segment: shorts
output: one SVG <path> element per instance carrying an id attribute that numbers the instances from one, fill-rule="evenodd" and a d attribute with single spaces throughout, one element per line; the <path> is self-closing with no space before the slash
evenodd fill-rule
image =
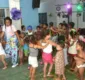
<path id="1" fill-rule="evenodd" d="M 27 56 L 28 56 L 29 50 L 24 50 L 24 55 Z"/>
<path id="2" fill-rule="evenodd" d="M 34 68 L 38 67 L 38 62 L 37 57 L 35 57 L 29 56 L 28 60 L 29 64 L 30 65 Z"/>
<path id="3" fill-rule="evenodd" d="M 53 62 L 53 60 L 52 53 L 47 54 L 49 53 L 45 53 L 43 52 L 42 54 L 42 58 L 44 63 L 48 63 L 52 64 Z"/>
<path id="4" fill-rule="evenodd" d="M 77 68 L 85 68 L 85 64 L 80 64 L 82 65 L 77 65 Z"/>
<path id="5" fill-rule="evenodd" d="M 68 53 L 70 57 L 71 56 L 74 57 L 78 54 L 72 54 Z"/>

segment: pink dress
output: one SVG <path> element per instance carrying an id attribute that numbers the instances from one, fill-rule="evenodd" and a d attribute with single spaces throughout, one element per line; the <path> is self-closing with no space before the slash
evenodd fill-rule
<path id="1" fill-rule="evenodd" d="M 61 75 L 64 73 L 65 62 L 64 61 L 64 54 L 63 50 L 61 50 L 57 52 L 55 58 L 55 73 Z"/>
<path id="2" fill-rule="evenodd" d="M 53 60 L 52 53 L 52 45 L 50 44 L 45 48 L 43 49 L 42 58 L 44 63 L 46 63 L 53 64 Z M 42 46 L 45 46 L 46 44 L 47 43 L 42 43 Z"/>

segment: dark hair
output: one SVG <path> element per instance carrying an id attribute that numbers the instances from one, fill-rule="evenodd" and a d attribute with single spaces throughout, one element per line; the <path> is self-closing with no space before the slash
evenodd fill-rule
<path id="1" fill-rule="evenodd" d="M 69 22 L 69 25 L 72 27 L 70 28 L 74 28 L 75 24 L 74 22 Z"/>
<path id="2" fill-rule="evenodd" d="M 23 26 L 22 24 L 21 28 L 23 31 L 23 28 L 25 28 L 24 24 Z"/>
<path id="3" fill-rule="evenodd" d="M 59 25 L 63 26 L 63 23 L 59 23 Z"/>
<path id="4" fill-rule="evenodd" d="M 46 22 L 44 25 L 48 26 L 48 24 Z"/>
<path id="5" fill-rule="evenodd" d="M 9 20 L 10 22 L 10 26 L 12 23 L 12 19 L 10 17 L 6 17 L 4 20 L 4 24 L 6 25 L 6 20 Z"/>
<path id="6" fill-rule="evenodd" d="M 74 38 L 77 36 L 77 32 L 75 31 L 71 31 L 70 34 L 71 37 Z"/>
<path id="7" fill-rule="evenodd" d="M 52 21 L 51 23 L 50 21 L 49 26 L 53 26 L 54 25 Z"/>
<path id="8" fill-rule="evenodd" d="M 65 26 L 65 28 L 68 28 L 68 25 L 65 23 L 63 23 L 63 26 Z"/>
<path id="9" fill-rule="evenodd" d="M 39 28 L 40 29 L 42 27 L 38 26 L 37 25 L 36 29 Z"/>
<path id="10" fill-rule="evenodd" d="M 42 32 L 42 35 L 43 39 L 48 35 L 50 34 L 50 31 L 48 30 L 46 30 Z"/>
<path id="11" fill-rule="evenodd" d="M 29 35 L 29 42 L 33 44 L 37 44 L 37 39 L 35 35 L 31 35 L 30 37 Z"/>
<path id="12" fill-rule="evenodd" d="M 60 41 L 56 43 L 59 45 L 60 45 L 60 47 L 64 48 L 65 47 L 65 43 L 64 42 L 60 42 Z"/>
<path id="13" fill-rule="evenodd" d="M 65 36 L 63 35 L 59 35 L 57 40 L 57 44 L 59 44 L 63 49 L 65 45 Z"/>
<path id="14" fill-rule="evenodd" d="M 19 30 L 17 30 L 18 35 L 22 34 L 21 33 L 21 31 Z"/>
<path id="15" fill-rule="evenodd" d="M 77 43 L 81 46 L 83 51 L 85 51 L 85 42 L 81 40 L 77 40 L 79 41 Z"/>

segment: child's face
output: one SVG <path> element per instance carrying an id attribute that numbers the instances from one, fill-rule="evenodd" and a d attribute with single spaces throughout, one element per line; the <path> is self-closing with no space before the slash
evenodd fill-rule
<path id="1" fill-rule="evenodd" d="M 25 27 L 24 26 L 23 31 L 25 31 Z"/>
<path id="2" fill-rule="evenodd" d="M 51 38 L 50 34 L 46 36 L 46 39 L 50 39 Z"/>
<path id="3" fill-rule="evenodd" d="M 37 28 L 37 31 L 40 31 L 40 28 Z"/>
<path id="4" fill-rule="evenodd" d="M 31 28 L 30 30 L 27 31 L 32 32 Z"/>
<path id="5" fill-rule="evenodd" d="M 43 28 L 47 28 L 47 26 L 45 25 L 43 25 Z"/>
<path id="6" fill-rule="evenodd" d="M 5 24 L 7 25 L 5 26 L 10 26 L 11 24 L 9 20 L 6 20 Z"/>

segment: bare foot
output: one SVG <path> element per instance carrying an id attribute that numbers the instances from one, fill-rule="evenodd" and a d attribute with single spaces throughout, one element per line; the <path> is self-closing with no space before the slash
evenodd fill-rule
<path id="1" fill-rule="evenodd" d="M 48 75 L 46 76 L 48 77 L 53 77 L 55 76 L 50 74 Z"/>
<path id="2" fill-rule="evenodd" d="M 3 70 L 7 69 L 7 66 L 5 66 L 4 68 L 3 66 Z"/>
<path id="3" fill-rule="evenodd" d="M 31 79 L 31 80 L 35 80 L 33 76 Z"/>
<path id="4" fill-rule="evenodd" d="M 60 78 L 56 78 L 55 80 L 62 80 Z"/>
<path id="5" fill-rule="evenodd" d="M 43 80 L 47 80 L 45 76 Z"/>
<path id="6" fill-rule="evenodd" d="M 66 78 L 67 77 L 63 76 L 62 80 L 66 80 Z"/>
<path id="7" fill-rule="evenodd" d="M 75 71 L 75 69 L 71 68 L 70 67 L 70 71 Z"/>
<path id="8" fill-rule="evenodd" d="M 19 66 L 23 65 L 23 63 L 20 63 Z"/>

